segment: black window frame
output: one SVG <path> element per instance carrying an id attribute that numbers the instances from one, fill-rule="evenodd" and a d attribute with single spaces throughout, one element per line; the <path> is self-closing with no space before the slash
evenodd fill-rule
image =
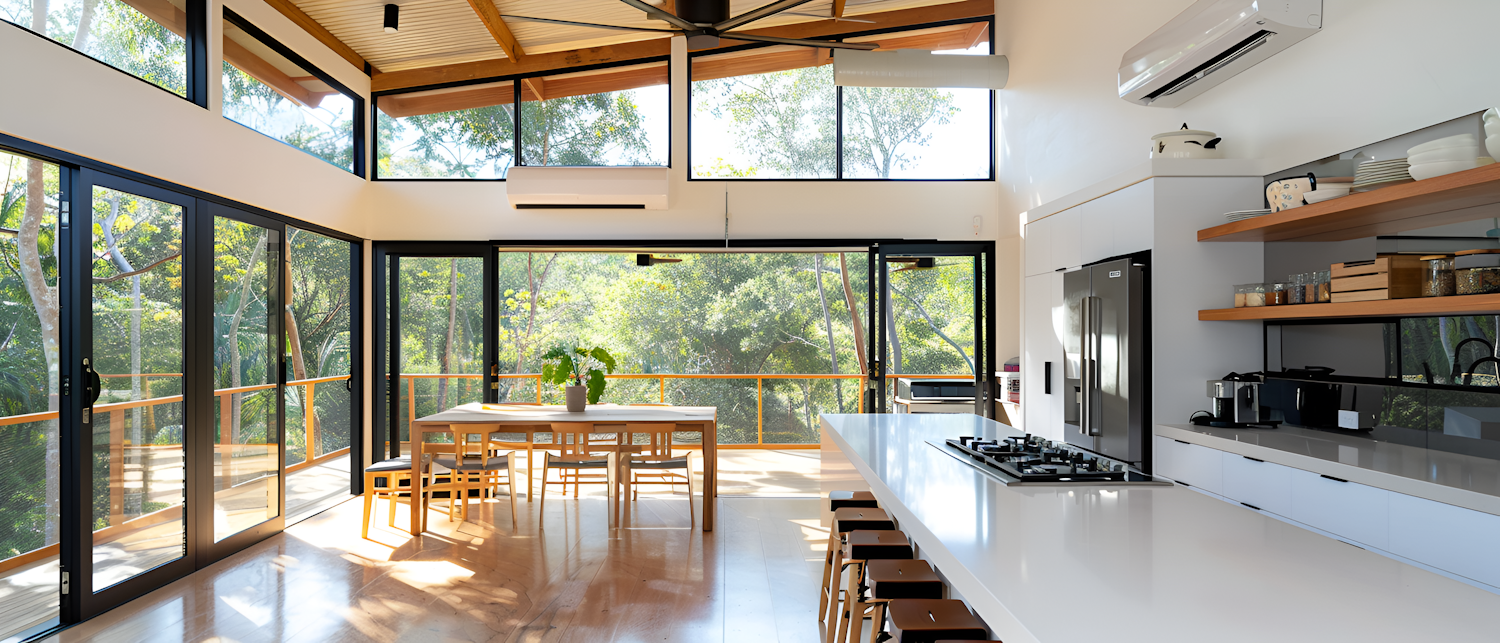
<path id="1" fill-rule="evenodd" d="M 670 55 L 653 57 L 511 75 L 486 77 L 377 92 L 372 92 L 369 110 L 373 143 L 371 147 L 374 160 L 371 164 L 370 180 L 375 181 L 412 182 L 505 182 L 506 178 L 423 177 L 401 178 L 380 176 L 378 168 L 379 140 L 379 114 L 378 103 L 380 98 L 425 91 L 506 82 L 511 82 L 514 93 L 513 103 L 518 107 L 514 110 L 512 127 L 513 141 L 513 167 L 526 166 L 523 159 L 521 104 L 522 81 L 531 78 L 545 78 L 550 76 L 648 64 L 665 63 L 668 71 L 667 89 L 670 97 L 672 89 L 672 64 Z M 671 168 L 672 132 L 673 116 L 669 100 L 667 114 L 667 135 L 668 152 L 665 167 Z M 596 166 L 601 167 L 661 167 L 657 166 Z"/>
<path id="2" fill-rule="evenodd" d="M 367 178 L 367 158 L 365 132 L 366 128 L 364 98 L 262 30 L 227 6 L 222 6 L 221 22 L 230 23 L 288 60 L 336 91 L 351 99 L 352 145 L 352 168 L 338 168 L 347 171 L 362 179 Z M 305 150 L 224 116 L 221 108 L 221 115 L 226 120 L 305 154 L 313 155 Z M 223 38 L 227 37 L 220 31 L 219 36 Z"/>
<path id="3" fill-rule="evenodd" d="M 836 109 L 835 114 L 835 176 L 830 178 L 807 177 L 803 178 L 787 177 L 764 178 L 748 177 L 695 177 L 692 172 L 693 97 L 692 61 L 696 58 L 748 50 L 779 46 L 771 43 L 745 45 L 692 52 L 688 55 L 687 145 L 687 180 L 691 182 L 779 182 L 992 182 L 997 181 L 996 142 L 996 127 L 997 101 L 996 90 L 989 90 L 989 174 L 983 178 L 902 178 L 844 177 L 844 102 L 842 86 L 835 86 Z M 833 39 L 842 43 L 845 39 L 913 31 L 948 26 L 979 23 L 987 23 L 991 55 L 995 53 L 995 17 L 989 16 L 966 18 L 842 34 Z"/>
<path id="4" fill-rule="evenodd" d="M 65 43 L 34 31 L 28 27 L 0 18 L 0 24 L 4 24 L 90 60 L 161 91 L 175 98 L 184 100 L 208 110 L 208 87 L 207 70 L 208 66 L 207 29 L 208 0 L 185 0 L 186 28 L 186 95 L 180 95 L 168 89 L 125 70 L 98 59 Z"/>

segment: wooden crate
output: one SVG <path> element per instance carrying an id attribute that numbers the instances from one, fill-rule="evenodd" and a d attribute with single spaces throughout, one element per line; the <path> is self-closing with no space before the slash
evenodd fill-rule
<path id="1" fill-rule="evenodd" d="M 1332 299 L 1333 303 L 1419 297 L 1421 293 L 1423 264 L 1417 255 L 1389 254 L 1381 255 L 1374 260 L 1333 264 L 1330 268 Z"/>

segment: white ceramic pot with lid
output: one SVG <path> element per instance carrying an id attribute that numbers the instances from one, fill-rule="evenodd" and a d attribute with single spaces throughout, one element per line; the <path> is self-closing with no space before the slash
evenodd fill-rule
<path id="1" fill-rule="evenodd" d="M 1152 137 L 1151 158 L 1219 159 L 1223 157 L 1222 150 L 1217 147 L 1221 140 L 1213 132 L 1196 130 L 1190 130 L 1185 122 L 1180 130 L 1158 134 Z"/>

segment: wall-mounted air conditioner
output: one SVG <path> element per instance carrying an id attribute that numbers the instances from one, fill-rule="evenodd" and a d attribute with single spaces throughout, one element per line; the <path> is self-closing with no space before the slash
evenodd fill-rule
<path id="1" fill-rule="evenodd" d="M 1322 24 L 1322 0 L 1199 0 L 1124 55 L 1118 75 L 1119 95 L 1123 99 L 1149 106 L 1174 107 L 1188 100 L 1319 31 Z"/>
<path id="2" fill-rule="evenodd" d="M 659 210 L 668 208 L 669 167 L 586 167 L 520 166 L 511 168 L 506 177 L 507 197 L 511 207 L 518 209 L 648 209 Z"/>

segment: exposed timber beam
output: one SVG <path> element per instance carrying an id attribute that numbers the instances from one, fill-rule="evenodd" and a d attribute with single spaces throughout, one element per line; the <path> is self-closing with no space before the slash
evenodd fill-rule
<path id="1" fill-rule="evenodd" d="M 264 0 L 270 5 L 319 41 L 339 55 L 362 72 L 366 71 L 367 61 L 350 47 L 341 41 L 325 28 L 298 7 L 290 0 Z M 371 67 L 370 73 L 374 74 L 380 71 Z"/>
<path id="2" fill-rule="evenodd" d="M 525 55 L 520 45 L 504 21 L 499 10 L 492 0 L 468 0 L 470 5 L 495 40 L 509 59 L 515 61 L 521 61 Z"/>
<path id="3" fill-rule="evenodd" d="M 838 18 L 844 17 L 845 6 L 846 4 L 845 0 L 833 0 L 831 17 Z"/>
<path id="4" fill-rule="evenodd" d="M 389 72 L 372 77 L 372 91 L 383 92 L 452 83 L 545 72 L 566 73 L 569 68 L 666 56 L 670 54 L 670 44 L 667 38 L 656 39 L 541 54 L 529 54 L 522 60 L 498 59 Z M 872 23 L 851 23 L 826 19 L 746 31 L 747 34 L 789 38 L 829 38 L 852 33 L 990 16 L 994 14 L 994 0 L 965 0 L 958 2 L 857 16 Z M 723 39 L 726 47 L 744 43 L 730 38 Z"/>
<path id="5" fill-rule="evenodd" d="M 523 79 L 522 82 L 538 100 L 545 100 L 550 98 L 545 91 L 545 83 L 542 77 L 531 77 Z"/>

